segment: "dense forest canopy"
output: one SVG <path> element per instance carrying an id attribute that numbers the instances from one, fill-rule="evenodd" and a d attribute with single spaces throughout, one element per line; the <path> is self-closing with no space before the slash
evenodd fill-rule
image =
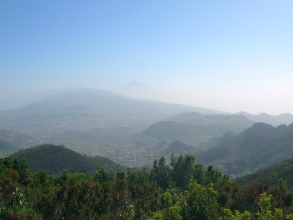
<path id="1" fill-rule="evenodd" d="M 170 156 L 171 164 L 167 164 L 164 157 L 154 161 L 152 170 L 148 172 L 144 169 L 137 171 L 120 171 L 115 174 L 111 174 L 102 169 L 97 169 L 92 174 L 78 173 L 70 173 L 65 168 L 61 174 L 51 176 L 46 171 L 32 172 L 27 162 L 23 159 L 7 157 L 0 161 L 0 219 L 157 219 L 249 219 L 293 219 L 293 189 L 287 185 L 285 180 L 280 179 L 275 186 L 264 183 L 254 182 L 242 187 L 228 177 L 210 166 L 206 169 L 200 164 L 195 161 L 194 157 L 190 155 Z"/>

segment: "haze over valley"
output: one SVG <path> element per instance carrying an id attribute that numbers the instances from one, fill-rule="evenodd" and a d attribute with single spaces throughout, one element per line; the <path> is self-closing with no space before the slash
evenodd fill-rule
<path id="1" fill-rule="evenodd" d="M 220 161 L 206 158 L 213 158 L 213 151 L 217 150 L 217 146 L 227 138 L 235 137 L 248 130 L 258 122 L 272 124 L 278 128 L 282 124 L 290 125 L 293 121 L 293 116 L 289 113 L 276 116 L 265 114 L 254 115 L 243 112 L 231 113 L 191 106 L 153 101 L 143 97 L 132 97 L 124 95 L 128 86 L 132 93 L 139 95 L 141 91 L 149 87 L 137 82 L 131 82 L 123 87 L 123 94 L 99 89 L 72 89 L 60 91 L 34 102 L 27 103 L 19 107 L 0 111 L 0 124 L 2 145 L 1 152 L 2 156 L 12 153 L 18 150 L 42 144 L 51 143 L 57 145 L 63 145 L 82 154 L 93 156 L 97 155 L 107 157 L 120 164 L 129 167 L 152 166 L 153 159 L 163 156 L 169 156 L 173 153 L 177 155 L 188 153 L 195 155 L 200 161 L 207 165 L 211 163 L 217 166 L 225 172 L 235 175 L 243 175 L 243 171 L 225 169 Z M 265 165 L 260 168 L 276 164 L 287 157 L 283 156 Z M 248 168 L 245 172 L 249 173 L 259 168 Z M 228 163 L 227 158 L 223 157 L 224 163 Z M 243 154 L 239 152 L 239 156 Z"/>

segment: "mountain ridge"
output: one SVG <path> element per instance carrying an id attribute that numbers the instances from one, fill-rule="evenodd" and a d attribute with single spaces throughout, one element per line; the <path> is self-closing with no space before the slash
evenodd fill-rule
<path id="1" fill-rule="evenodd" d="M 274 126 L 277 126 L 283 124 L 289 125 L 289 124 L 293 123 L 293 115 L 289 113 L 284 113 L 277 115 L 270 115 L 266 113 L 262 113 L 255 115 L 256 114 L 252 114 L 242 111 L 235 114 L 243 115 L 249 119 L 255 122 L 260 122 L 270 124 Z"/>
<path id="2" fill-rule="evenodd" d="M 262 123 L 255 123 L 252 127 L 245 129 L 242 133 L 225 139 L 206 151 L 203 151 L 195 155 L 197 159 L 200 163 L 207 164 L 213 164 L 228 174 L 239 175 L 244 175 L 276 164 L 292 156 L 293 156 L 293 124 L 287 125 L 281 125 L 275 128 L 270 125 Z"/>

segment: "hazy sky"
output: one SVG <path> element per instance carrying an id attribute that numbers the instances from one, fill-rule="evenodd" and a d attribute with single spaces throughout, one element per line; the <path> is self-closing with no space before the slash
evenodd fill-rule
<path id="1" fill-rule="evenodd" d="M 293 1 L 247 0 L 215 1 L 207 0 L 177 1 L 165 0 L 101 1 L 97 0 L 89 1 L 31 0 L 21 1 L 0 0 L 0 100 L 13 96 L 32 92 L 71 87 L 116 88 L 132 80 L 136 80 L 168 95 L 168 102 L 181 103 L 231 112 L 244 111 L 252 113 L 266 112 L 271 114 L 288 113 L 293 114 L 293 45 Z"/>

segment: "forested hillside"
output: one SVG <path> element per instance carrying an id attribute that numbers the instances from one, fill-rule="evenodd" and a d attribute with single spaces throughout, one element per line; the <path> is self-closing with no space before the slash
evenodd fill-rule
<path id="1" fill-rule="evenodd" d="M 98 169 L 91 174 L 79 173 L 70 174 L 66 169 L 60 174 L 53 176 L 44 171 L 32 173 L 27 162 L 22 159 L 8 157 L 0 161 L 0 219 L 28 220 L 55 219 L 68 219 L 72 220 L 85 219 L 138 219 L 163 220 L 176 219 L 180 220 L 211 219 L 225 220 L 230 219 L 293 219 L 293 192 L 282 179 L 275 187 L 260 183 L 249 184 L 245 187 L 241 187 L 227 176 L 222 174 L 211 166 L 206 169 L 200 164 L 196 163 L 193 157 L 189 155 L 176 157 L 172 155 L 170 165 L 166 164 L 164 157 L 154 161 L 153 168 L 149 174 L 146 170 L 121 172 L 114 175 Z"/>
<path id="2" fill-rule="evenodd" d="M 250 183 L 255 181 L 263 183 L 269 183 L 273 185 L 277 184 L 279 179 L 281 178 L 286 181 L 289 185 L 293 185 L 293 156 L 289 159 L 285 160 L 280 163 L 268 168 L 261 170 L 249 175 L 244 176 L 235 180 L 242 185 L 246 185 Z"/>
<path id="3" fill-rule="evenodd" d="M 213 164 L 218 167 L 223 171 L 228 174 L 241 175 L 263 169 L 276 164 L 292 156 L 293 156 L 293 124 L 288 126 L 284 125 L 281 125 L 275 128 L 270 125 L 262 123 L 255 123 L 254 125 L 236 136 L 232 135 L 232 136 L 220 139 L 218 143 L 215 142 L 215 147 L 197 154 L 196 155 L 197 160 L 202 163 L 207 165 L 209 164 Z"/>
<path id="4" fill-rule="evenodd" d="M 34 147 L 21 150 L 9 156 L 12 158 L 16 158 L 25 159 L 29 164 L 33 172 L 38 172 L 42 170 L 46 171 L 50 174 L 58 174 L 62 173 L 64 169 L 68 169 L 70 173 L 81 172 L 86 173 L 90 173 L 94 172 L 98 168 L 102 168 L 106 171 L 110 173 L 115 173 L 119 171 L 126 170 L 126 168 L 121 166 L 106 158 L 98 156 L 91 157 L 89 156 L 84 156 L 63 146 L 58 146 L 50 144 L 45 144 Z"/>

